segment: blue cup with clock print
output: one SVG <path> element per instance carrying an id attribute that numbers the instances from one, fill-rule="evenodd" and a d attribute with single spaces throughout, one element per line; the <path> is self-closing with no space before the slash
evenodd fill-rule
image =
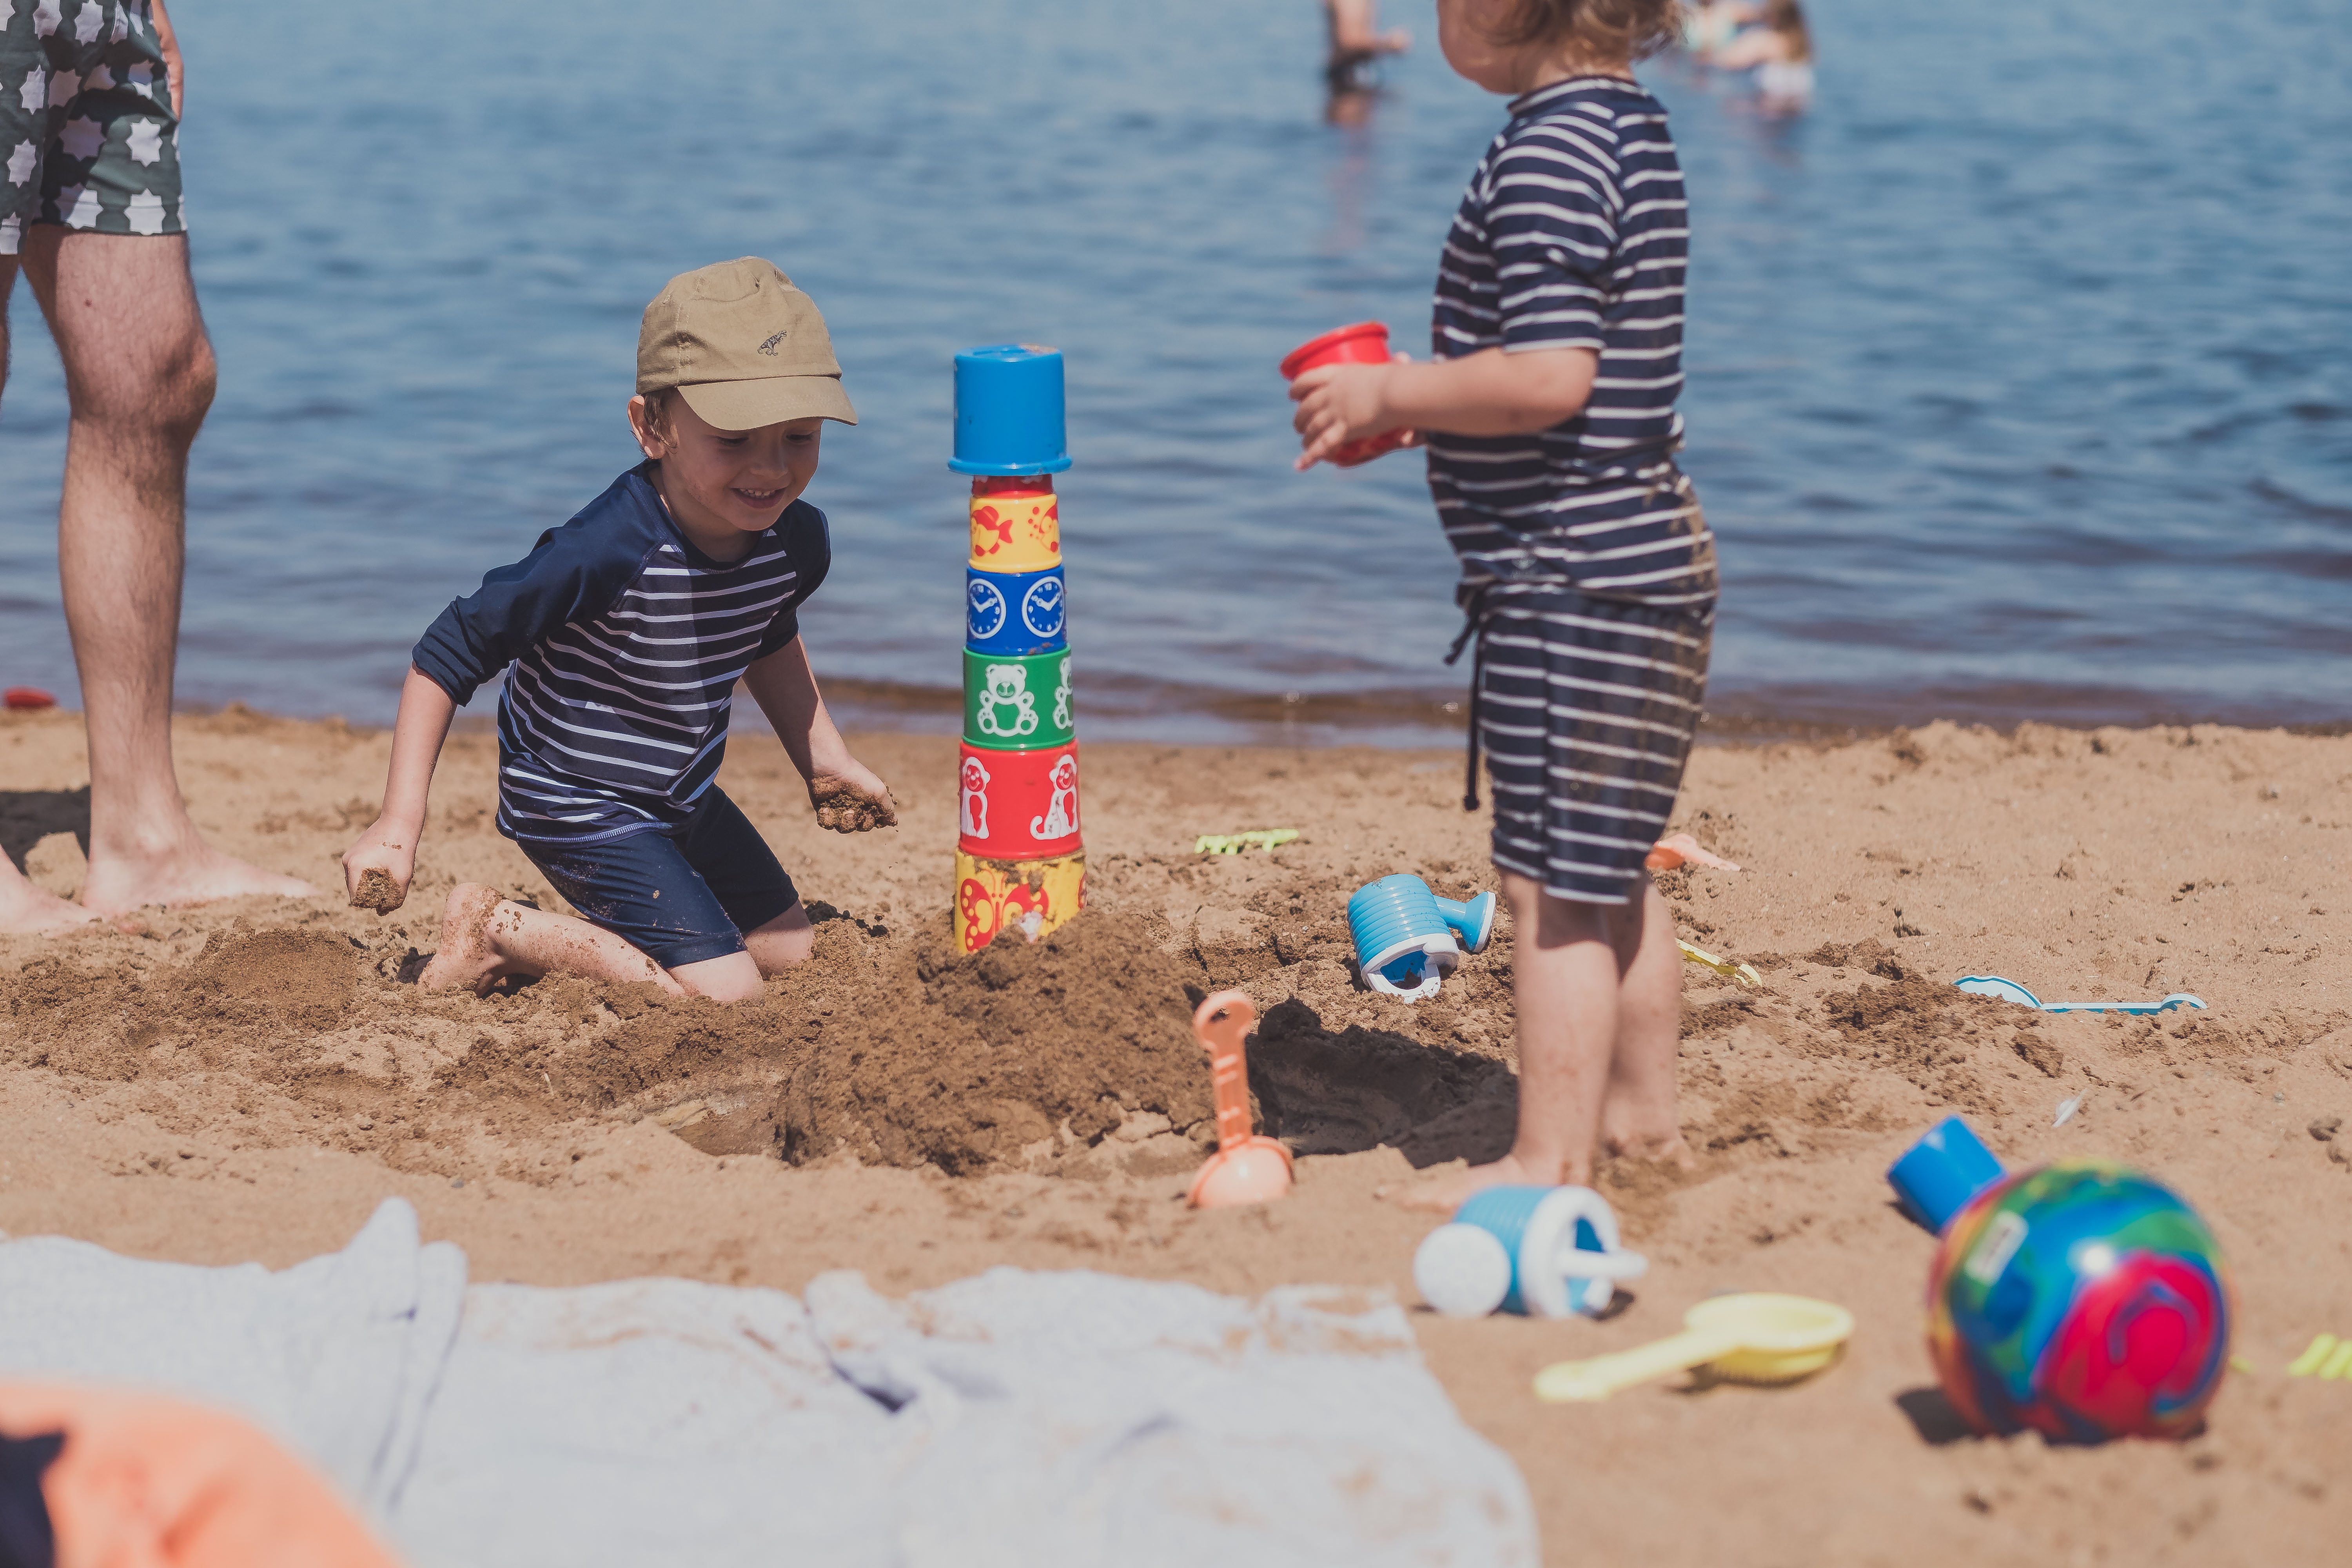
<path id="1" fill-rule="evenodd" d="M 1057 651 L 1066 647 L 1064 568 L 1057 566 L 1034 573 L 994 573 L 967 568 L 967 646 L 972 652 L 1000 656 L 1024 656 Z"/>

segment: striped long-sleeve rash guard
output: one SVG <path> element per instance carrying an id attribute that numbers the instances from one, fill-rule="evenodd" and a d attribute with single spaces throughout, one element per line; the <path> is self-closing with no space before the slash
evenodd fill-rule
<path id="1" fill-rule="evenodd" d="M 1475 170 L 1444 245 L 1434 297 L 1433 352 L 1444 359 L 1499 347 L 1506 353 L 1570 348 L 1593 350 L 1600 363 L 1590 400 L 1580 415 L 1535 434 L 1484 437 L 1430 433 L 1429 478 L 1436 506 L 1463 568 L 1465 589 L 1573 586 L 1591 594 L 1666 605 L 1702 606 L 1715 598 L 1717 577 L 1711 536 L 1672 455 L 1682 446 L 1679 394 L 1688 228 L 1683 182 L 1664 106 L 1633 81 L 1586 77 L 1543 87 L 1513 101 L 1510 120 Z"/>
<path id="2" fill-rule="evenodd" d="M 413 650 L 413 663 L 462 707 L 483 683 L 511 663 L 499 704 L 500 784 L 498 828 L 511 838 L 583 844 L 683 825 L 715 776 L 724 754 L 734 686 L 753 661 L 787 646 L 798 636 L 797 609 L 819 586 L 830 565 L 829 531 L 822 511 L 795 500 L 740 562 L 717 563 L 695 548 L 674 523 L 650 479 L 648 463 L 628 472 L 562 527 L 547 531 L 525 560 L 488 573 L 478 592 L 450 604 Z"/>

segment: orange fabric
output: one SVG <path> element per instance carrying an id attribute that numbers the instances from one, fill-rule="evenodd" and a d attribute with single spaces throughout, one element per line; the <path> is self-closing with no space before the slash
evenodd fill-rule
<path id="1" fill-rule="evenodd" d="M 240 1418 L 139 1393 L 57 1384 L 0 1383 L 0 1432 L 19 1438 L 63 1430 L 68 1441 L 42 1481 L 57 1543 L 57 1568 L 397 1568 L 397 1563 L 335 1496 L 325 1480 Z"/>

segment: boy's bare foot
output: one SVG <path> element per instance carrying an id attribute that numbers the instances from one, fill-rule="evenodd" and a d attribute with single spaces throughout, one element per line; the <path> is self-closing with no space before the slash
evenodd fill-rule
<path id="1" fill-rule="evenodd" d="M 500 975 L 503 960 L 491 940 L 489 927 L 504 901 L 497 889 L 478 884 L 463 883 L 453 889 L 446 902 L 438 949 L 415 983 L 425 992 L 459 988 L 481 994 Z"/>
<path id="2" fill-rule="evenodd" d="M 1477 1192 L 1498 1185 L 1554 1185 L 1564 1180 L 1574 1182 L 1581 1178 L 1554 1171 L 1547 1174 L 1531 1170 L 1514 1154 L 1487 1164 L 1471 1166 L 1455 1173 L 1411 1184 L 1377 1188 L 1374 1196 L 1406 1209 L 1450 1215 Z"/>
<path id="3" fill-rule="evenodd" d="M 0 858 L 0 933 L 30 934 L 67 930 L 99 919 L 95 911 L 49 893 L 17 872 L 14 865 Z"/>
<path id="4" fill-rule="evenodd" d="M 86 909 L 106 916 L 157 905 L 180 906 L 249 895 L 299 899 L 319 897 L 321 889 L 302 880 L 266 870 L 212 847 L 190 832 L 170 847 L 150 853 L 125 855 L 94 843 L 79 900 Z"/>

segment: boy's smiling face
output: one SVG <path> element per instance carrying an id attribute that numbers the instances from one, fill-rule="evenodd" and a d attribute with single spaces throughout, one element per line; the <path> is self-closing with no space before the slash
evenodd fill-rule
<path id="1" fill-rule="evenodd" d="M 698 550 L 717 560 L 736 560 L 750 552 L 751 537 L 770 528 L 812 480 L 818 465 L 823 419 L 813 416 L 743 431 L 720 430 L 698 416 L 682 397 L 672 392 L 658 420 L 653 417 L 644 395 L 633 397 L 627 406 L 632 428 L 645 454 L 659 464 L 654 480 L 674 520 Z"/>

